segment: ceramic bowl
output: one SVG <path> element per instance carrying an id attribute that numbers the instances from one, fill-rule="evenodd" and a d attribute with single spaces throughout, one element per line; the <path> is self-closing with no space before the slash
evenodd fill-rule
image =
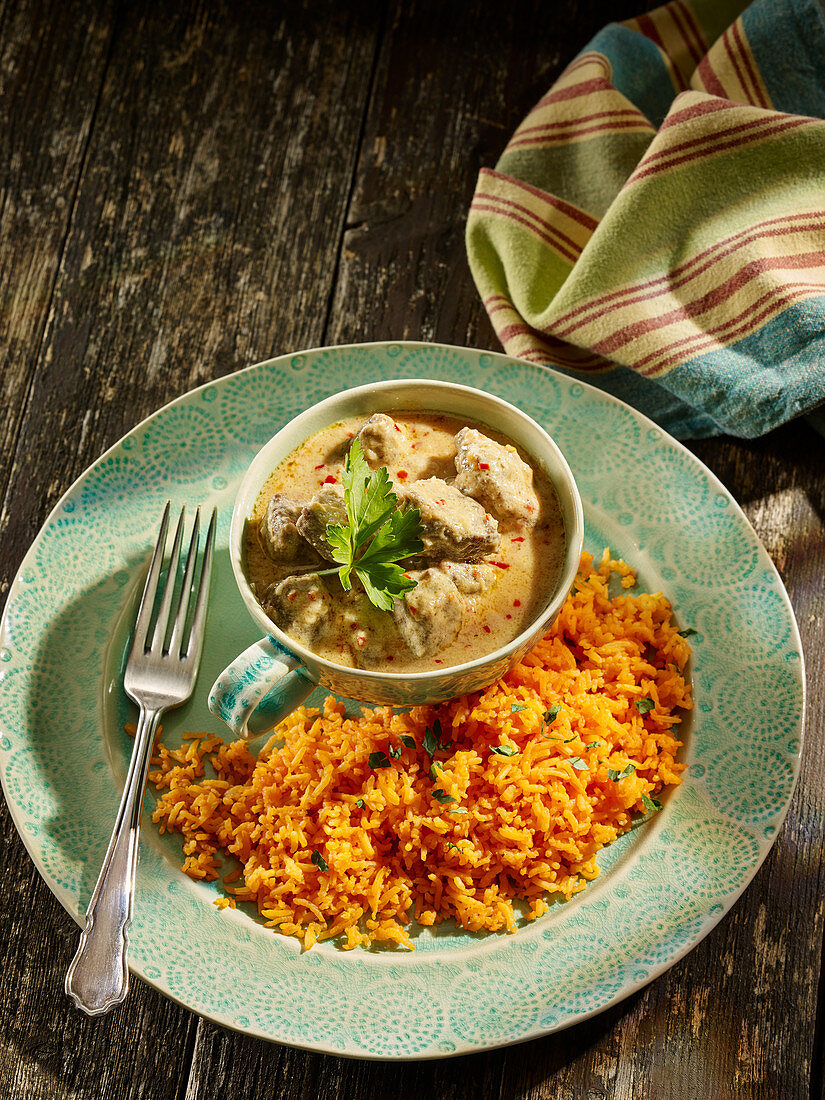
<path id="1" fill-rule="evenodd" d="M 581 499 L 569 466 L 553 439 L 527 414 L 502 399 L 472 387 L 422 379 L 402 379 L 374 383 L 335 394 L 297 416 L 264 445 L 243 477 L 235 502 L 230 531 L 230 557 L 236 583 L 247 610 L 266 636 L 246 651 L 220 675 L 210 696 L 210 709 L 242 736 L 272 727 L 319 684 L 340 695 L 365 702 L 398 706 L 430 704 L 483 688 L 505 674 L 543 634 L 558 613 L 574 581 L 580 559 L 584 530 Z M 323 658 L 293 639 L 271 621 L 253 592 L 246 571 L 244 550 L 246 526 L 260 492 L 274 468 L 308 437 L 345 418 L 400 410 L 438 412 L 481 424 L 505 435 L 524 450 L 551 481 L 558 496 L 567 537 L 563 565 L 556 583 L 548 590 L 540 612 L 520 635 L 489 653 L 459 665 L 408 674 L 346 667 Z"/>

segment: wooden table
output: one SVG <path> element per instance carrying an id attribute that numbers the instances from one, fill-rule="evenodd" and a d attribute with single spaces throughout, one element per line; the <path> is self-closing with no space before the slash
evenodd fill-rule
<path id="1" fill-rule="evenodd" d="M 2 377 L 0 468 L 3 495 L 0 588 L 3 597 L 27 547 L 59 496 L 86 467 L 143 416 L 200 383 L 282 352 L 333 343 L 408 338 L 498 348 L 468 273 L 463 242 L 464 223 L 478 168 L 494 163 L 517 122 L 603 22 L 635 13 L 631 2 L 497 3 L 427 0 L 186 3 L 0 2 Z M 823 1095 L 823 806 L 825 802 L 821 631 L 825 558 L 823 440 L 803 421 L 754 442 L 720 438 L 692 447 L 740 501 L 785 579 L 801 627 L 811 689 L 803 771 L 786 823 L 765 865 L 730 915 L 688 956 L 647 988 L 584 1024 L 523 1046 L 446 1061 L 393 1064 L 351 1061 L 288 1049 L 222 1030 L 136 981 L 126 1004 L 103 1020 L 90 1021 L 71 1008 L 61 989 L 78 931 L 36 873 L 3 806 L 0 822 L 3 899 L 0 915 L 0 1095 L 15 1100 L 148 1097 L 175 1100 L 342 1097 L 511 1098 L 797 1098 Z"/>

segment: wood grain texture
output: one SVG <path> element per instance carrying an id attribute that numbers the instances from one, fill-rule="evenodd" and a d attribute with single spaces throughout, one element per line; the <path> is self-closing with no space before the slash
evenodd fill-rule
<path id="1" fill-rule="evenodd" d="M 32 391 L 36 370 L 42 356 L 45 329 L 89 141 L 112 37 L 112 5 L 64 5 L 46 17 L 36 4 L 17 5 L 5 5 L 0 13 L 0 96 L 3 124 L 0 128 L 0 279 L 2 283 L 0 318 L 0 501 L 5 497 L 13 469 L 13 458 Z M 7 513 L 0 510 L 0 532 L 7 536 Z M 0 574 L 0 591 L 5 592 L 9 577 Z"/>
<path id="2" fill-rule="evenodd" d="M 4 401 L 0 410 L 0 585 L 6 586 L 50 507 L 76 476 L 138 419 L 192 386 L 273 354 L 318 344 L 388 338 L 428 339 L 498 349 L 467 270 L 463 226 L 479 166 L 494 164 L 509 134 L 566 63 L 608 19 L 634 14 L 642 5 L 589 3 L 492 5 L 479 0 L 336 4 L 329 0 L 276 4 L 263 2 L 41 6 L 34 0 L 0 7 L 0 187 L 0 268 L 4 286 L 0 359 Z M 739 499 L 782 574 L 799 619 L 811 686 L 802 776 L 785 826 L 765 864 L 729 916 L 687 957 L 643 991 L 576 1028 L 523 1046 L 445 1061 L 398 1064 L 349 1061 L 260 1042 L 213 1026 L 135 981 L 128 1003 L 101 1022 L 79 1017 L 62 996 L 62 976 L 74 950 L 76 929 L 34 871 L 4 807 L 0 813 L 0 867 L 6 900 L 0 908 L 0 1095 L 19 1100 L 141 1097 L 210 1100 L 440 1097 L 536 1100 L 714 1100 L 822 1096 L 823 829 L 825 789 L 822 638 L 825 561 L 825 442 L 802 422 L 755 441 L 708 440 L 691 446 Z"/>

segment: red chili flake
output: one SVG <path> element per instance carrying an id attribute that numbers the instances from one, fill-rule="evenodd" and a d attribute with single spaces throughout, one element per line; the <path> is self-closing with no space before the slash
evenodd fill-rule
<path id="1" fill-rule="evenodd" d="M 397 477 L 402 480 L 406 479 L 409 476 L 407 470 L 397 470 Z"/>
<path id="2" fill-rule="evenodd" d="M 490 633 L 491 629 L 489 625 L 485 624 L 484 623 L 483 628 L 485 632 Z"/>
<path id="3" fill-rule="evenodd" d="M 316 595 L 315 593 L 310 591 L 307 595 L 308 595 L 309 600 L 315 601 L 314 600 L 316 599 Z"/>
<path id="4" fill-rule="evenodd" d="M 394 423 L 394 428 L 395 430 L 400 432 L 401 430 L 398 424 Z"/>
<path id="5" fill-rule="evenodd" d="M 435 663 L 443 663 L 442 659 L 440 659 L 436 658 L 435 660 L 434 658 Z"/>
<path id="6" fill-rule="evenodd" d="M 525 506 L 527 510 L 531 512 L 535 511 L 535 507 L 531 505 L 527 504 Z"/>
<path id="7" fill-rule="evenodd" d="M 484 462 L 480 462 L 479 465 L 479 469 L 481 470 L 485 470 L 485 471 L 490 469 L 490 467 L 489 463 Z"/>
<path id="8" fill-rule="evenodd" d="M 512 615 L 508 613 L 506 615 L 507 620 L 508 619 L 512 619 Z"/>
<path id="9" fill-rule="evenodd" d="M 321 463 L 323 464 L 319 464 L 314 467 L 315 470 L 321 469 L 325 467 L 325 464 Z"/>
<path id="10" fill-rule="evenodd" d="M 347 432 L 347 436 L 348 438 L 352 438 L 354 437 L 354 433 L 350 431 L 351 432 Z"/>
<path id="11" fill-rule="evenodd" d="M 394 656 L 392 655 L 387 655 L 386 659 L 391 662 L 392 661 L 394 660 Z"/>
<path id="12" fill-rule="evenodd" d="M 487 563 L 503 569 L 509 568 L 509 563 L 498 561 L 491 561 Z"/>
<path id="13" fill-rule="evenodd" d="M 353 622 L 350 625 L 350 629 L 354 630 L 355 629 L 357 628 L 357 623 Z"/>
<path id="14" fill-rule="evenodd" d="M 332 475 L 328 475 L 324 480 L 324 484 L 337 484 L 337 479 Z"/>
<path id="15" fill-rule="evenodd" d="M 510 540 L 513 542 L 522 542 L 524 541 L 524 537 L 519 536 L 515 536 Z"/>
<path id="16" fill-rule="evenodd" d="M 514 599 L 513 604 L 514 607 L 520 607 L 522 602 L 518 599 Z"/>
<path id="17" fill-rule="evenodd" d="M 287 597 L 290 602 L 294 601 L 297 595 L 296 591 L 292 591 L 288 593 Z"/>

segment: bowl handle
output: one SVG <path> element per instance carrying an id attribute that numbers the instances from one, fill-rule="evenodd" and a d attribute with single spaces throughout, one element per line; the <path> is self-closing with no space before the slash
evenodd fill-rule
<path id="1" fill-rule="evenodd" d="M 238 736 L 245 738 L 256 737 L 272 730 L 279 722 L 304 701 L 318 683 L 299 659 L 272 637 L 265 637 L 249 647 L 234 660 L 218 677 L 210 691 L 208 704 L 210 711 L 224 722 Z"/>

